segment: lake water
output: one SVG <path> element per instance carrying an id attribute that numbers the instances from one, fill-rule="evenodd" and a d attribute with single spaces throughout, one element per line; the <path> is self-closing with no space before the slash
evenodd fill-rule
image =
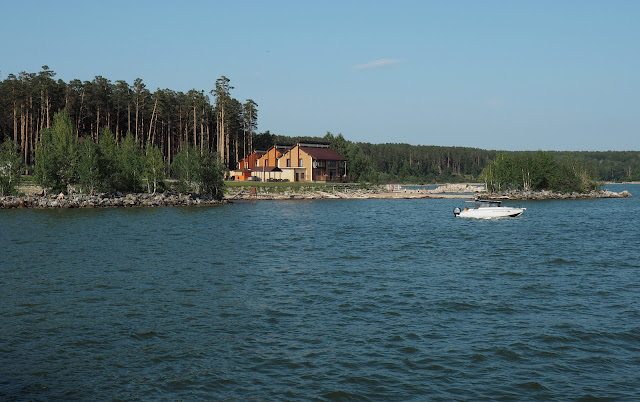
<path id="1" fill-rule="evenodd" d="M 462 200 L 366 200 L 260 201 L 255 205 L 240 203 L 223 207 L 56 210 L 0 210 L 0 400 L 225 399 L 275 400 L 570 399 L 591 398 L 636 399 L 640 389 L 640 185 L 609 186 L 616 191 L 628 189 L 636 198 L 508 203 L 528 207 L 523 217 L 499 220 L 469 220 L 453 217 L 452 210 Z"/>

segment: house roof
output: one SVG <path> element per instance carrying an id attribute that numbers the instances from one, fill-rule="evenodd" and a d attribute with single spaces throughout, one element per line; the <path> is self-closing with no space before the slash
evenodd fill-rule
<path id="1" fill-rule="evenodd" d="M 330 143 L 323 141 L 300 141 L 296 144 L 304 147 L 325 148 L 329 148 L 330 144 Z"/>
<path id="2" fill-rule="evenodd" d="M 251 169 L 252 172 L 281 172 L 283 171 L 279 168 L 275 166 L 256 166 Z"/>
<path id="3" fill-rule="evenodd" d="M 274 145 L 266 151 L 264 153 L 261 157 L 268 157 L 271 150 L 279 151 L 281 154 L 284 153 L 290 149 L 291 149 L 291 146 L 283 145 L 276 145 L 278 144 Z"/>
<path id="4" fill-rule="evenodd" d="M 253 151 L 251 154 L 247 155 L 242 159 L 243 161 L 248 159 L 252 157 L 258 156 L 259 157 L 265 154 L 267 152 L 265 151 L 260 151 L 256 150 L 258 151 Z"/>
<path id="5" fill-rule="evenodd" d="M 313 158 L 317 160 L 337 160 L 342 161 L 346 160 L 345 158 L 335 151 L 329 148 L 325 148 L 305 147 L 303 146 L 299 148 L 302 150 Z"/>
<path id="6" fill-rule="evenodd" d="M 253 164 L 252 160 L 258 159 L 265 154 L 266 154 L 266 151 L 254 151 L 254 152 L 246 156 L 241 160 L 237 161 L 238 165 L 240 165 L 244 163 L 249 163 Z"/>

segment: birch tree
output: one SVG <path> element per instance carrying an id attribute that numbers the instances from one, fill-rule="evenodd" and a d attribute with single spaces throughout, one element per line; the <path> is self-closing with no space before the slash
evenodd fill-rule
<path id="1" fill-rule="evenodd" d="M 35 176 L 36 182 L 46 188 L 50 188 L 54 191 L 69 191 L 72 183 L 74 183 L 76 171 L 78 143 L 73 128 L 73 124 L 65 111 L 55 114 L 52 129 L 43 129 L 40 145 L 36 151 L 35 162 Z"/>
<path id="2" fill-rule="evenodd" d="M 147 181 L 147 191 L 155 194 L 159 185 L 164 179 L 164 175 L 165 167 L 162 153 L 159 148 L 153 145 L 149 142 L 147 142 L 145 152 L 146 150 L 145 161 L 145 174 Z"/>
<path id="3" fill-rule="evenodd" d="M 23 166 L 19 148 L 15 142 L 9 139 L 9 140 L 4 141 L 0 147 L 0 195 L 3 196 L 15 193 L 21 178 L 21 171 Z"/>

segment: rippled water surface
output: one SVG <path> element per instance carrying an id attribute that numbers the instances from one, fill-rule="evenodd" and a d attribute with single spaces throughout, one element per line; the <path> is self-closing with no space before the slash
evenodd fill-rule
<path id="1" fill-rule="evenodd" d="M 528 207 L 522 218 L 495 220 L 468 220 L 453 217 L 452 210 L 461 200 L 368 200 L 272 201 L 203 208 L 60 210 L 0 210 L 0 400 L 98 399 L 148 399 L 365 400 L 587 398 L 635 399 L 640 391 L 640 186 L 628 185 L 615 190 L 627 189 L 637 197 L 625 199 L 515 203 Z"/>

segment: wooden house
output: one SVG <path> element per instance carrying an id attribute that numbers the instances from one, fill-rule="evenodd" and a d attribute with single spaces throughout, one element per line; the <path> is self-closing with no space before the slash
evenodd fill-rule
<path id="1" fill-rule="evenodd" d="M 305 142 L 299 142 L 278 159 L 278 166 L 282 171 L 282 179 L 299 182 L 341 182 L 346 180 L 346 159 L 335 151 L 329 148 L 329 144 L 325 143 Z"/>
<path id="2" fill-rule="evenodd" d="M 247 180 L 252 174 L 252 169 L 258 165 L 258 160 L 267 152 L 263 151 L 255 151 L 247 156 L 239 162 L 236 170 L 231 171 L 231 176 L 233 176 L 235 180 Z"/>
<path id="3" fill-rule="evenodd" d="M 278 165 L 278 160 L 285 152 L 292 147 L 289 145 L 274 145 L 268 150 L 259 158 L 257 166 L 261 166 L 268 167 L 266 166 L 277 167 Z"/>

